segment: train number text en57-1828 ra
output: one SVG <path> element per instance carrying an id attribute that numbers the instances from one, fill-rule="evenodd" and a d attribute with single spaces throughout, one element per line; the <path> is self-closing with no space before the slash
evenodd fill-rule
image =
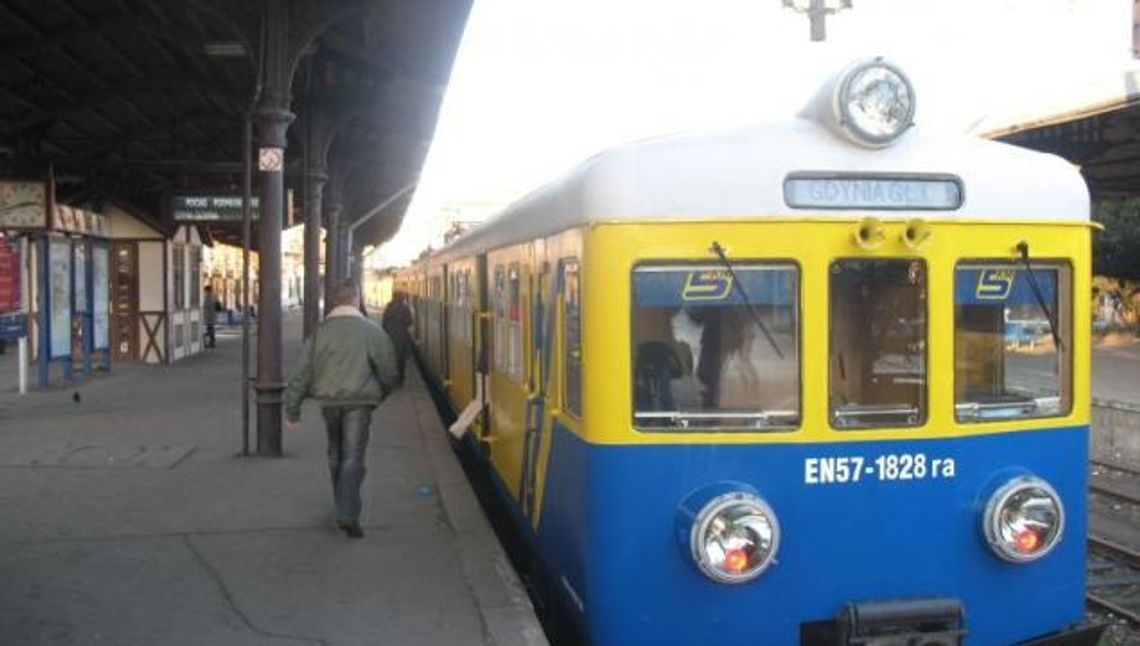
<path id="1" fill-rule="evenodd" d="M 931 458 L 922 453 L 903 453 L 899 454 L 885 454 L 870 458 L 862 456 L 814 457 L 804 459 L 804 484 L 836 484 L 857 483 L 864 480 L 891 481 L 913 481 L 955 478 L 957 465 L 952 457 Z"/>

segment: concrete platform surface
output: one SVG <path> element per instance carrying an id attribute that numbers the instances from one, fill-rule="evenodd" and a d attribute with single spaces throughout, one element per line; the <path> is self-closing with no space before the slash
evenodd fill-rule
<path id="1" fill-rule="evenodd" d="M 350 540 L 334 528 L 323 428 L 317 408 L 306 405 L 304 431 L 285 436 L 286 456 L 278 459 L 240 458 L 240 338 L 222 337 L 218 348 L 168 367 L 117 364 L 112 373 L 21 397 L 10 390 L 0 393 L 0 644 L 333 645 L 397 644 L 503 645 L 547 643 L 526 595 L 486 521 L 449 446 L 425 388 L 417 376 L 375 411 L 364 491 L 364 540 Z M 286 322 L 287 357 L 297 356 L 300 321 L 293 315 Z"/>

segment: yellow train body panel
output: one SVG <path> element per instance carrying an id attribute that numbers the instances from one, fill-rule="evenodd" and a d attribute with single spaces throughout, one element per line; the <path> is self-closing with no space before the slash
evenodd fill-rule
<path id="1" fill-rule="evenodd" d="M 818 221 L 741 220 L 719 222 L 681 222 L 596 225 L 588 231 L 587 254 L 606 261 L 585 263 L 584 370 L 586 421 L 581 435 L 586 442 L 600 444 L 668 444 L 707 443 L 742 444 L 838 442 L 948 437 L 1089 423 L 1089 382 L 1089 301 L 1078 296 L 1064 324 L 1071 326 L 1074 352 L 1072 404 L 1068 417 L 958 424 L 954 415 L 954 265 L 961 260 L 1017 260 L 1016 243 L 1026 240 L 1033 250 L 1034 260 L 1058 260 L 1072 264 L 1073 295 L 1089 294 L 1090 232 L 1089 225 L 1051 222 L 1027 223 L 930 222 L 931 236 L 916 250 L 902 243 L 905 222 L 884 222 L 885 242 L 875 250 L 865 250 L 853 242 L 859 219 Z M 753 432 L 649 432 L 632 428 L 631 393 L 633 389 L 630 359 L 631 273 L 638 261 L 715 261 L 709 249 L 715 240 L 726 247 L 732 260 L 788 260 L 800 269 L 801 373 L 802 422 L 798 430 Z M 928 264 L 928 415 L 923 426 L 891 429 L 836 430 L 830 427 L 828 408 L 829 295 L 828 270 L 836 258 L 920 258 Z"/>

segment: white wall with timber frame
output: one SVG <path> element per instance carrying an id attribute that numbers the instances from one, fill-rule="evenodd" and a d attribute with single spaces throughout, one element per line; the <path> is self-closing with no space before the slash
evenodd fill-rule
<path id="1" fill-rule="evenodd" d="M 108 206 L 106 212 L 112 221 L 112 338 L 117 358 L 141 360 L 148 363 L 167 363 L 169 359 L 168 342 L 168 315 L 166 301 L 167 268 L 164 261 L 169 243 L 164 234 L 144 221 L 115 206 Z"/>

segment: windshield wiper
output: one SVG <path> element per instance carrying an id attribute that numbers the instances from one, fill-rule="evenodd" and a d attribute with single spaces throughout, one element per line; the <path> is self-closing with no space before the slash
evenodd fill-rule
<path id="1" fill-rule="evenodd" d="M 772 348 L 779 358 L 783 359 L 784 355 L 776 343 L 773 337 L 767 328 L 761 320 L 759 314 L 750 300 L 732 265 L 718 241 L 713 241 L 711 248 L 717 255 L 729 272 L 735 287 L 740 294 L 752 318 L 762 332 Z"/>
<path id="2" fill-rule="evenodd" d="M 1057 325 L 1054 314 L 1049 308 L 1032 270 L 1029 255 L 1029 246 L 1027 242 L 1023 240 L 1018 243 L 1016 248 L 1018 250 L 1029 277 L 1031 287 L 1038 305 L 1046 317 L 1050 327 L 1050 331 L 1052 335 L 1055 345 L 1059 351 L 1063 352 L 1064 348 L 1062 340 L 1058 332 Z"/>

